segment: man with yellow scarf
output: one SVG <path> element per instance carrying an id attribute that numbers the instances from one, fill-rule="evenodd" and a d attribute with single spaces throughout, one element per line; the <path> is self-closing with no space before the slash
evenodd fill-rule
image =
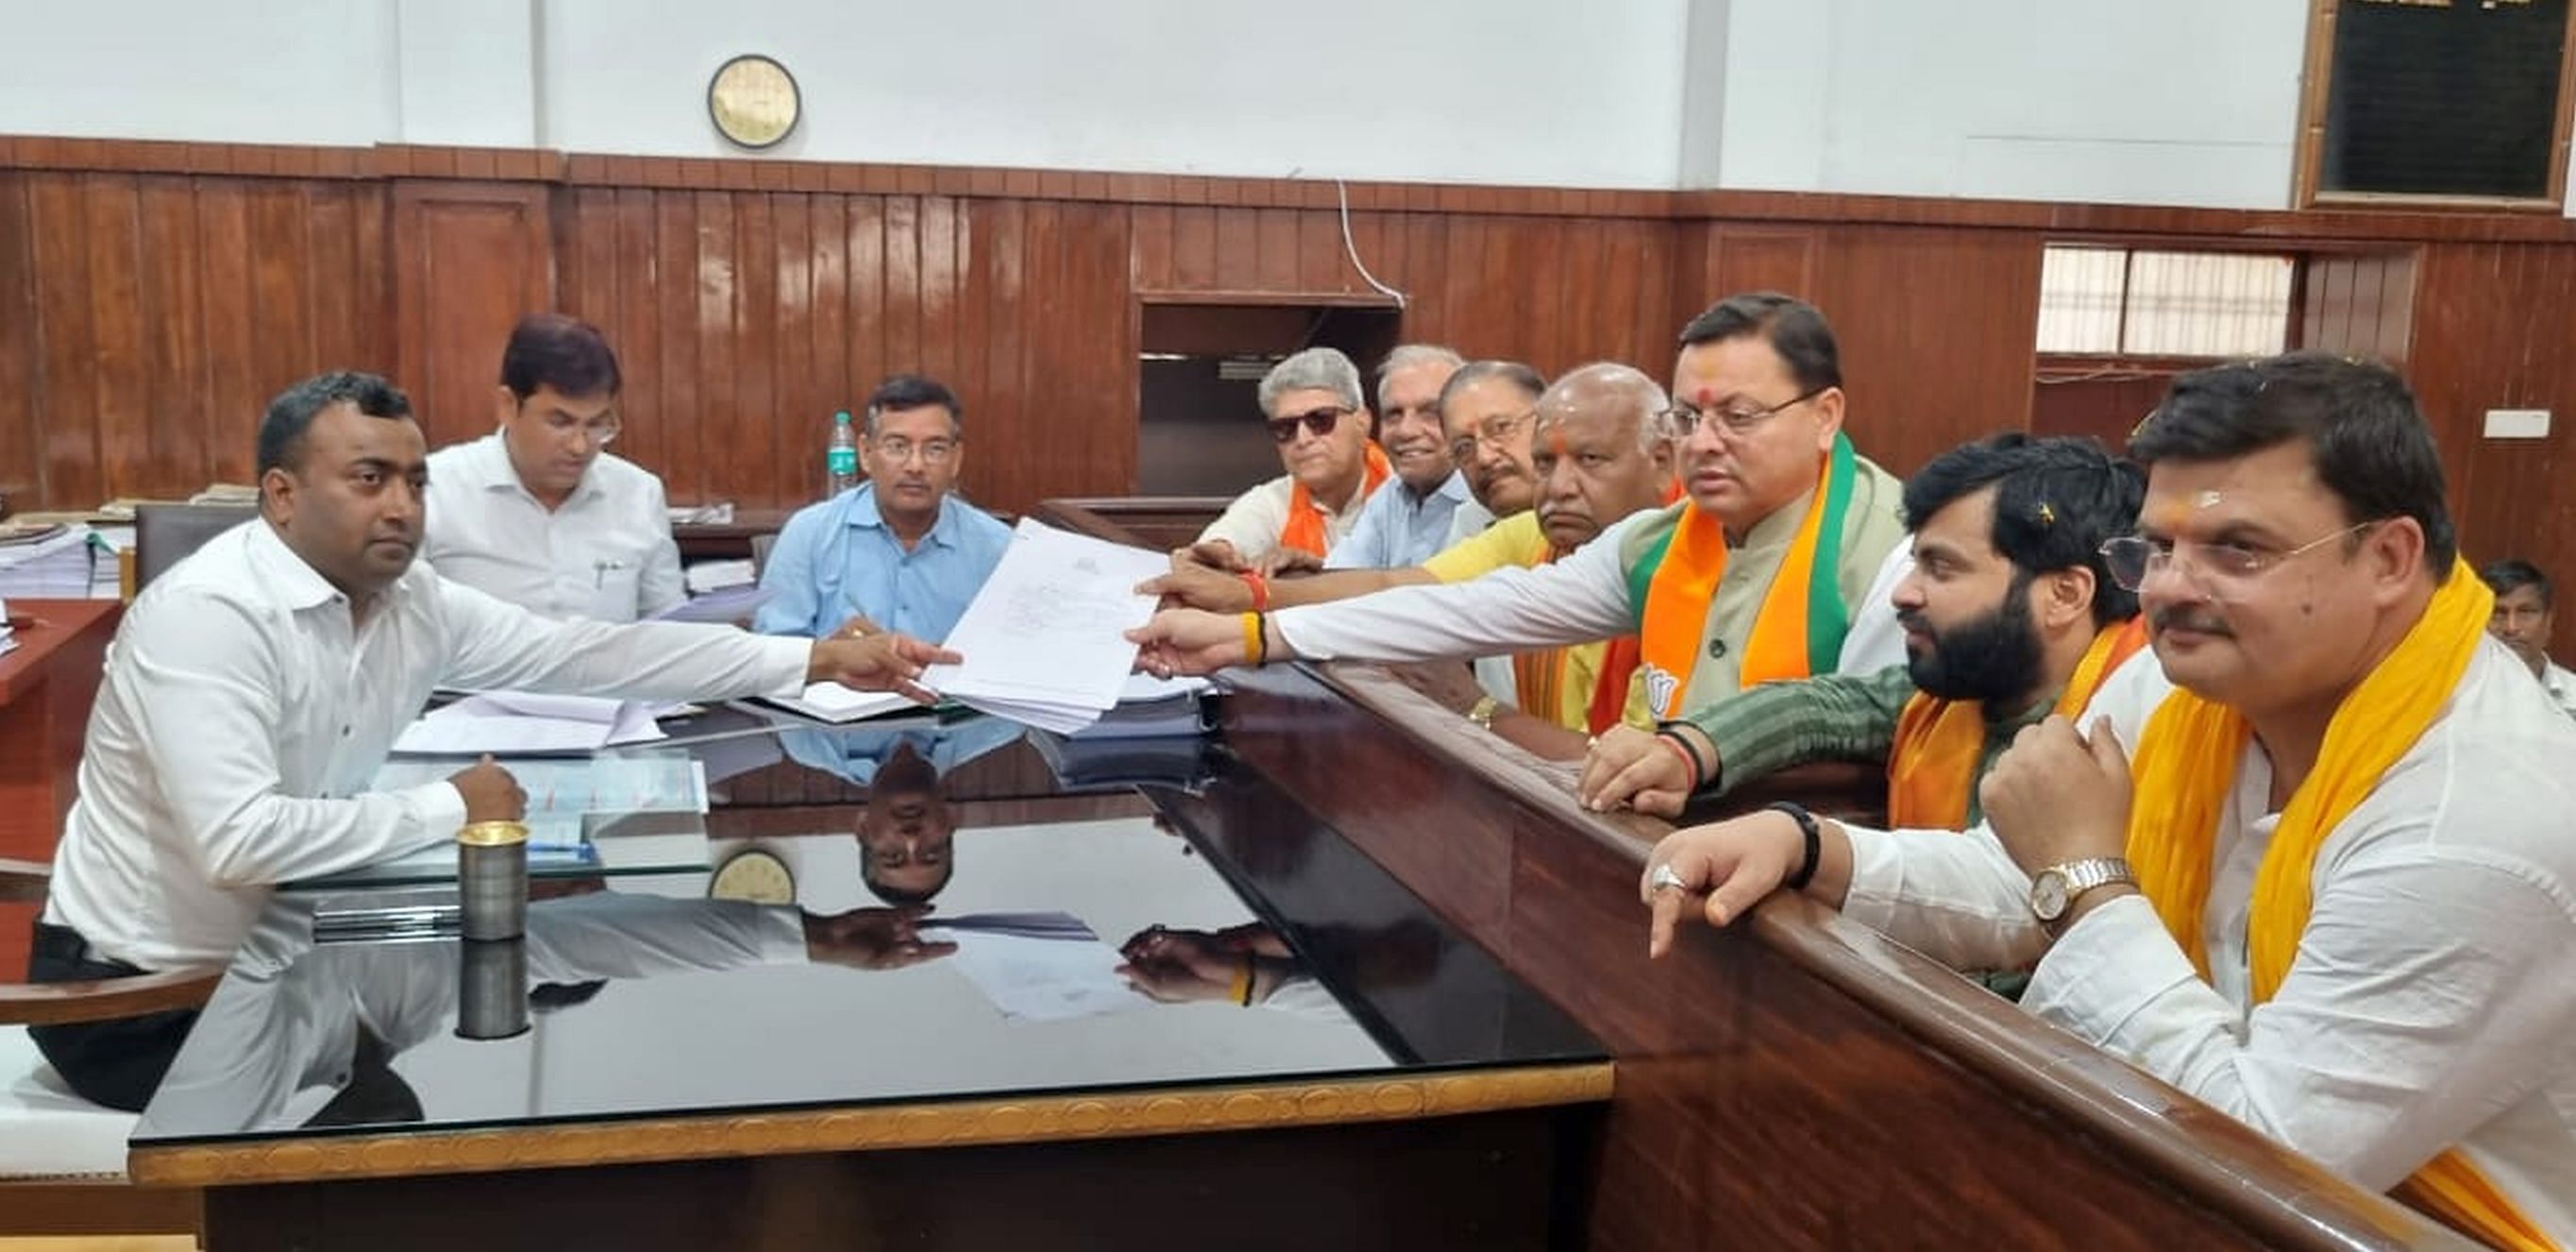
<path id="1" fill-rule="evenodd" d="M 1905 662 L 1868 675 L 1835 674 L 1773 684 L 1693 710 L 1659 728 L 1614 727 L 1595 738 L 1587 755 L 1578 795 L 1595 811 L 1625 807 L 1674 818 L 1692 793 L 1718 795 L 1776 771 L 1813 760 L 1854 760 L 1886 765 L 1893 826 L 1962 829 L 1979 819 L 1975 786 L 2020 729 L 2054 714 L 2073 715 L 2145 642 L 2134 593 L 2117 586 L 2098 548 L 2136 527 L 2143 476 L 2089 438 L 2034 439 L 2015 431 L 1951 449 L 1906 480 L 1903 494 L 1915 560 L 1892 597 L 1908 651 Z"/>
<path id="2" fill-rule="evenodd" d="M 2381 367 L 2297 354 L 2182 375 L 2130 445 L 2151 473 L 2139 534 L 2104 546 L 2113 574 L 2138 589 L 2160 666 L 2128 665 L 2077 722 L 2057 717 L 2025 730 L 1980 787 L 1988 824 L 1968 833 L 1879 832 L 1777 811 L 1674 833 L 1653 851 L 1641 890 L 1653 911 L 1650 951 L 1661 954 L 1686 911 L 1724 925 L 1785 884 L 1961 968 L 2038 963 L 2022 1005 L 2368 1186 L 2383 1189 L 2497 1248 L 2576 1248 L 2576 780 L 2576 729 L 2486 629 L 2492 596 L 2458 557 L 2434 443 L 2401 379 Z"/>
<path id="3" fill-rule="evenodd" d="M 1857 454 L 1846 434 L 1837 345 L 1820 311 L 1787 295 L 1757 293 L 1724 299 L 1684 328 L 1669 417 L 1681 445 L 1685 498 L 1669 507 L 1631 516 L 1559 561 L 1443 585 L 1402 587 L 1335 603 L 1232 616 L 1168 609 L 1129 636 L 1146 647 L 1139 663 L 1160 672 L 1206 673 L 1223 666 L 1295 658 L 1412 661 L 1523 652 L 1637 634 L 1645 716 L 1666 719 L 1760 682 L 1835 672 L 1867 674 L 1902 659 L 1901 635 L 1886 597 L 1903 565 L 1898 480 Z"/>

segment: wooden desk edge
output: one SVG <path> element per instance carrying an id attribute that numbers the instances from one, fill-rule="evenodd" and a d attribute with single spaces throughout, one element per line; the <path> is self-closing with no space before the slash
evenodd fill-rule
<path id="1" fill-rule="evenodd" d="M 152 1186 L 211 1186 L 448 1174 L 720 1158 L 1119 1138 L 1409 1120 L 1608 1101 L 1614 1084 L 1612 1063 L 1601 1061 L 1435 1073 L 919 1103 L 841 1109 L 667 1117 L 509 1128 L 376 1134 L 130 1148 L 128 1170 L 135 1183 Z"/>
<path id="2" fill-rule="evenodd" d="M 13 631 L 18 647 L 0 656 L 0 704 L 5 704 L 50 675 L 58 653 L 95 636 L 102 647 L 120 619 L 123 606 L 121 601 L 100 599 L 45 599 L 23 598 L 10 603 L 11 615 L 33 617 L 37 624 Z"/>
<path id="3" fill-rule="evenodd" d="M 2100 1135 L 2124 1153 L 2151 1165 L 2192 1197 L 2271 1237 L 2359 1246 L 2467 1246 L 2448 1230 L 2384 1196 L 2368 1192 L 2164 1082 L 1974 986 L 1945 966 L 1823 906 L 1796 896 L 1766 900 L 1740 932 L 1723 936 L 1693 927 L 1684 942 L 1757 942 L 1908 1031 L 1934 1041 L 1956 1063 Z M 1336 663 L 1307 667 L 1331 688 L 1413 738 L 1431 753 L 1482 776 L 1507 794 L 1587 838 L 1617 849 L 1642 869 L 1655 837 L 1670 825 L 1650 818 L 1591 814 L 1534 757 L 1492 736 L 1460 734 L 1453 716 L 1375 666 Z M 2355 1218 L 2390 1239 L 2385 1245 L 2349 1241 Z M 1641 939 L 1647 922 L 1641 907 L 1637 923 Z"/>

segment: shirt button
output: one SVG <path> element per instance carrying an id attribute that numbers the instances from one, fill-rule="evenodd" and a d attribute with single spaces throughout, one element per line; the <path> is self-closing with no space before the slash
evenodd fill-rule
<path id="1" fill-rule="evenodd" d="M 345 738 L 351 735 L 353 727 L 350 725 L 344 725 L 340 733 Z"/>

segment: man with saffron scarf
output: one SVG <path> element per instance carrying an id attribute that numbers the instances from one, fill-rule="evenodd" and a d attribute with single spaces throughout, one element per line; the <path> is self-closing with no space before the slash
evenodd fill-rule
<path id="1" fill-rule="evenodd" d="M 1870 673 L 1902 659 L 1901 636 L 1886 598 L 1903 563 L 1898 481 L 1856 453 L 1843 430 L 1844 403 L 1836 343 L 1821 313 L 1793 297 L 1761 292 L 1723 300 L 1684 328 L 1669 421 L 1682 443 L 1685 499 L 1665 509 L 1630 517 L 1559 561 L 1534 569 L 1506 569 L 1461 584 L 1399 588 L 1338 603 L 1233 618 L 1169 609 L 1132 634 L 1149 670 L 1202 673 L 1233 664 L 1295 657 L 1409 661 L 1524 651 L 1638 634 L 1646 716 L 1665 719 L 1761 682 L 1835 672 Z"/>
<path id="2" fill-rule="evenodd" d="M 1191 551 L 1198 560 L 1225 568 L 1255 567 L 1287 548 L 1321 560 L 1354 528 L 1366 500 L 1393 474 L 1391 462 L 1372 438 L 1372 416 L 1362 400 L 1360 373 L 1346 355 L 1326 346 L 1303 350 L 1281 361 L 1260 382 L 1256 396 L 1287 473 L 1243 492 L 1201 535 Z"/>
<path id="3" fill-rule="evenodd" d="M 2576 1248 L 2576 780 L 2576 730 L 2486 629 L 2493 596 L 2458 557 L 2435 446 L 2401 379 L 2379 367 L 2301 354 L 2182 375 L 2129 449 L 2151 471 L 2139 534 L 2105 546 L 2113 575 L 2138 589 L 2160 666 L 2125 666 L 2078 723 L 2055 717 L 2025 731 L 1980 786 L 1987 825 L 1966 834 L 1874 831 L 1777 811 L 1675 833 L 1652 853 L 1643 891 L 1655 914 L 1649 949 L 1661 954 L 1685 912 L 1724 925 L 1785 884 L 1959 967 L 2001 967 L 2039 958 L 2022 1005 L 2297 1149 L 2500 1248 Z"/>
<path id="4" fill-rule="evenodd" d="M 1961 829 L 1979 819 L 1974 787 L 2020 729 L 2055 714 L 2073 716 L 2146 640 L 2134 594 L 2118 586 L 2097 549 L 2135 528 L 2144 483 L 2136 467 L 2114 458 L 2092 439 L 2034 439 L 2016 432 L 1961 446 L 1935 459 L 1904 484 L 1905 515 L 1913 529 L 1913 568 L 1897 585 L 1893 602 L 1906 636 L 1907 662 L 1867 675 L 1830 675 L 1772 684 L 1693 710 L 1657 730 L 1622 727 L 1604 733 L 1591 745 L 1579 793 L 1588 807 L 1677 816 L 1693 791 L 1715 796 L 1788 766 L 1819 760 L 1860 760 L 1887 765 L 1892 825 Z"/>

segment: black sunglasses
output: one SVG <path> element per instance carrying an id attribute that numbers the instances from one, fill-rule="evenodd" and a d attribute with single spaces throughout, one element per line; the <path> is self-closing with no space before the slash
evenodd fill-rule
<path id="1" fill-rule="evenodd" d="M 1300 414 L 1267 420 L 1266 424 L 1275 442 L 1286 445 L 1295 439 L 1298 425 L 1302 423 L 1307 430 L 1319 438 L 1329 436 L 1336 428 L 1341 418 L 1353 410 L 1336 406 L 1319 408 Z"/>

